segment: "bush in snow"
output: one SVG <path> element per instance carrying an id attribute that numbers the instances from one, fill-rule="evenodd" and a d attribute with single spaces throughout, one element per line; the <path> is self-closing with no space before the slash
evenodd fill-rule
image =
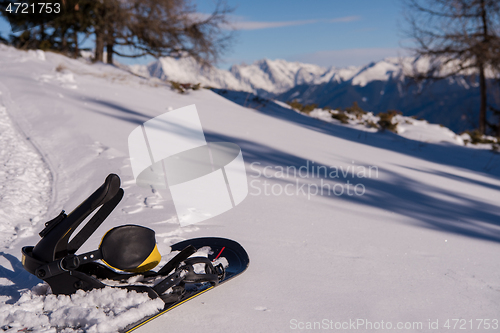
<path id="1" fill-rule="evenodd" d="M 378 122 L 379 127 L 380 126 L 381 130 L 388 130 L 392 132 L 396 132 L 398 123 L 393 121 L 394 116 L 398 114 L 401 114 L 401 112 L 396 110 L 389 110 L 385 113 L 379 113 L 378 115 L 380 119 Z"/>
<path id="2" fill-rule="evenodd" d="M 341 123 L 346 124 L 348 123 L 349 117 L 344 111 L 340 111 L 336 110 L 334 111 L 330 111 L 332 118 L 335 119 L 339 120 Z"/>
<path id="3" fill-rule="evenodd" d="M 367 113 L 367 112 L 362 109 L 358 104 L 356 101 L 354 101 L 351 107 L 346 108 L 345 111 L 347 112 L 355 115 L 357 119 L 361 119 L 362 116 Z"/>
<path id="4" fill-rule="evenodd" d="M 289 102 L 291 101 L 285 102 L 292 107 L 292 108 L 304 113 L 308 114 L 316 108 L 317 108 L 317 104 L 306 104 L 304 105 L 300 103 L 296 100 L 292 100 L 294 101 Z"/>
<path id="5" fill-rule="evenodd" d="M 464 141 L 467 145 L 467 143 L 478 144 L 490 144 L 495 145 L 499 143 L 499 139 L 491 136 L 487 136 L 482 134 L 479 130 L 476 130 L 472 131 L 466 131 L 460 134 L 464 137 Z"/>
<path id="6" fill-rule="evenodd" d="M 171 86 L 172 90 L 176 90 L 178 92 L 182 94 L 189 90 L 194 90 L 192 91 L 199 90 L 201 86 L 201 83 L 194 84 L 188 83 L 182 83 L 174 81 L 170 81 Z"/>

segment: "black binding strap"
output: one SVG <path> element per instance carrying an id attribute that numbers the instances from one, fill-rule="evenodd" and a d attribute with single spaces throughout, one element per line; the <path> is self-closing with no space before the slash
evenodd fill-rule
<path id="1" fill-rule="evenodd" d="M 216 269 L 208 258 L 202 257 L 194 257 L 184 260 L 184 264 L 177 268 L 176 271 L 168 276 L 152 288 L 159 295 L 160 295 L 169 289 L 187 283 L 199 283 L 208 282 L 213 285 L 218 285 L 224 270 L 220 264 Z M 205 264 L 205 273 L 195 273 L 193 265 L 196 264 Z"/>
<path id="2" fill-rule="evenodd" d="M 183 279 L 183 275 L 181 274 L 182 270 L 176 270 L 175 272 L 168 276 L 159 283 L 153 287 L 153 290 L 159 295 L 160 295 L 169 289 L 180 284 L 181 283 Z"/>
<path id="3" fill-rule="evenodd" d="M 194 258 L 189 258 L 184 261 L 185 266 L 181 267 L 187 271 L 184 277 L 184 281 L 190 283 L 209 282 L 215 285 L 219 283 L 219 277 L 212 263 L 208 258 L 202 257 L 192 257 Z M 193 265 L 197 264 L 205 264 L 205 273 L 195 273 Z"/>
<path id="4" fill-rule="evenodd" d="M 185 260 L 190 256 L 196 252 L 196 248 L 191 245 L 189 245 L 181 251 L 173 258 L 168 262 L 159 270 L 157 274 L 160 275 L 166 275 L 179 266 L 181 262 Z"/>
<path id="5" fill-rule="evenodd" d="M 68 253 L 72 254 L 76 252 L 83 244 L 95 231 L 102 223 L 119 203 L 123 197 L 124 193 L 123 189 L 120 188 L 115 196 L 111 198 L 111 200 L 102 205 L 102 206 L 94 216 L 90 220 L 68 244 Z"/>
<path id="6" fill-rule="evenodd" d="M 75 253 L 76 251 L 104 220 L 121 199 L 123 195 L 123 191 L 120 187 L 120 178 L 114 174 L 109 174 L 103 185 L 99 188 L 67 216 L 63 213 L 49 223 L 42 233 L 42 238 L 33 249 L 32 254 L 35 259 L 48 263 L 62 258 L 69 254 Z M 102 206 L 89 222 L 76 236 L 68 245 L 69 238 L 72 234 L 85 219 L 88 216 L 101 205 Z"/>

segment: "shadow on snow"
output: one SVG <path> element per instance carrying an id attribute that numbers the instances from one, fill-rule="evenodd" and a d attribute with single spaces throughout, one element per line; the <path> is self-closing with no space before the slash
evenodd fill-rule
<path id="1" fill-rule="evenodd" d="M 485 240 L 500 242 L 500 207 L 440 187 L 419 182 L 401 173 L 379 168 L 380 177 L 376 179 L 370 178 L 361 178 L 366 190 L 365 194 L 360 196 L 337 195 L 331 192 L 325 193 L 323 196 L 387 210 L 409 218 L 419 226 Z M 459 146 L 425 143 L 404 138 L 391 133 L 370 133 L 339 125 L 328 123 L 302 115 L 269 101 L 252 97 L 247 93 L 218 91 L 225 97 L 237 103 L 254 109 L 267 115 L 298 124 L 308 129 L 373 147 L 393 151 L 439 164 L 460 168 L 487 175 L 498 180 L 500 176 L 500 156 L 489 151 L 477 150 Z M 204 131 L 207 142 L 223 141 L 236 143 L 241 147 L 246 163 L 260 162 L 262 166 L 300 167 L 307 165 L 308 160 L 298 156 L 256 142 L 212 132 Z M 117 115 L 91 110 L 118 119 L 139 125 L 152 118 L 146 115 L 111 102 L 99 101 L 97 103 L 120 112 Z M 435 170 L 416 170 L 462 183 L 480 186 L 486 189 L 499 190 L 499 186 L 472 179 Z M 325 182 L 331 185 L 352 183 L 353 177 L 349 175 L 339 179 L 323 178 Z M 273 178 L 274 182 L 295 183 L 297 178 Z M 316 167 L 327 166 L 312 160 Z"/>

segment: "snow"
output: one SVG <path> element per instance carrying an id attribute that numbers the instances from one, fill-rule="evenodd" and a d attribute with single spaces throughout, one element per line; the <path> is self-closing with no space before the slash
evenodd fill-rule
<path id="1" fill-rule="evenodd" d="M 464 142 L 463 138 L 447 128 L 436 124 L 431 124 L 424 120 L 417 120 L 410 117 L 404 117 L 399 115 L 395 117 L 395 121 L 398 122 L 398 128 L 397 133 L 402 136 L 409 139 L 430 143 L 430 142 L 439 143 L 449 143 L 463 146 Z"/>
<path id="2" fill-rule="evenodd" d="M 425 143 L 450 144 L 477 149 L 486 149 L 490 150 L 493 148 L 491 144 L 468 144 L 471 140 L 470 134 L 464 133 L 459 135 L 447 128 L 438 124 L 433 124 L 429 123 L 425 120 L 419 120 L 412 117 L 403 116 L 398 114 L 394 116 L 392 122 L 397 123 L 396 134 L 402 137 L 415 141 L 419 141 Z M 345 126 L 356 129 L 360 131 L 365 131 L 375 133 L 380 129 L 372 127 L 370 124 L 377 124 L 381 118 L 375 115 L 370 111 L 358 117 L 355 114 L 345 113 L 348 118 L 348 122 Z M 325 122 L 340 124 L 342 123 L 337 119 L 331 117 L 340 111 L 336 110 L 329 111 L 320 108 L 316 108 L 306 115 L 299 111 L 295 111 L 303 116 L 319 119 Z M 273 102 L 283 108 L 292 109 L 288 104 L 274 99 Z M 496 138 L 489 136 L 484 136 L 484 139 L 496 142 Z"/>
<path id="3" fill-rule="evenodd" d="M 129 66 L 132 72 L 145 77 L 154 77 L 164 80 L 175 81 L 183 83 L 200 83 L 205 86 L 217 88 L 251 92 L 272 93 L 276 94 L 284 92 L 297 85 L 304 84 L 319 84 L 328 82 L 333 79 L 337 81 L 347 81 L 358 72 L 361 67 L 337 68 L 326 68 L 316 65 L 297 62 L 289 62 L 279 59 L 275 60 L 263 59 L 249 65 L 244 64 L 232 66 L 229 71 L 211 67 L 203 67 L 192 58 L 161 58 L 147 66 L 141 65 Z"/>
<path id="4" fill-rule="evenodd" d="M 227 87 L 244 88 L 229 72 L 212 67 L 203 67 L 192 58 L 182 58 L 178 59 L 174 58 L 162 58 L 157 61 L 147 66 L 147 70 L 145 71 L 138 66 L 131 68 L 138 73 L 148 72 L 152 77 L 156 77 L 162 80 L 176 81 L 183 83 L 201 83 L 205 86 L 211 86 L 227 88 Z"/>
<path id="5" fill-rule="evenodd" d="M 36 244 L 43 224 L 64 209 L 69 213 L 113 172 L 121 177 L 126 196 L 79 253 L 96 249 L 104 232 L 122 224 L 139 224 L 154 229 L 163 264 L 168 258 L 171 244 L 188 238 L 214 236 L 235 239 L 248 251 L 251 263 L 246 273 L 190 301 L 138 329 L 137 332 L 163 331 L 182 332 L 282 332 L 327 319 L 332 324 L 360 320 L 376 323 L 422 323 L 423 327 L 404 330 L 410 332 L 444 331 L 443 323 L 450 319 L 497 319 L 500 290 L 500 229 L 499 224 L 500 156 L 488 150 L 465 147 L 449 131 L 438 126 L 401 118 L 398 134 L 371 129 L 353 120 L 347 126 L 331 120 L 331 116 L 318 111 L 307 117 L 282 104 L 254 98 L 247 93 L 228 92 L 220 95 L 205 89 L 178 94 L 164 83 L 135 76 L 122 69 L 101 64 L 92 65 L 48 52 L 43 56 L 0 46 L 0 104 L 5 112 L 0 119 L 2 154 L 16 163 L 2 165 L 1 209 L 11 209 L 0 225 L 12 231 L 2 232 L 0 262 L 0 311 L 2 329 L 14 331 L 30 327 L 35 331 L 56 332 L 54 325 L 64 323 L 74 326 L 64 331 L 112 331 L 159 306 L 155 301 L 114 288 L 67 296 L 52 296 L 40 281 L 22 269 L 20 247 Z M 234 142 L 242 148 L 249 184 L 249 196 L 237 207 L 214 218 L 181 229 L 169 191 L 136 187 L 128 157 L 127 137 L 133 129 L 155 116 L 195 103 L 208 142 Z M 23 202 L 4 203 L 5 188 L 16 190 Z M 283 66 L 272 74 L 277 79 L 289 75 Z M 337 172 L 318 178 L 318 167 Z M 439 321 L 439 330 L 429 329 L 429 322 Z M 280 168 L 298 173 L 279 174 Z M 7 178 L 11 171 L 20 176 Z"/>
<path id="6" fill-rule="evenodd" d="M 400 67 L 398 63 L 392 63 L 387 60 L 383 60 L 376 63 L 371 64 L 366 67 L 359 72 L 352 80 L 352 85 L 358 85 L 362 87 L 366 86 L 369 82 L 378 80 L 379 81 L 387 81 L 392 77 L 393 73 L 397 73 L 400 71 Z"/>
<path id="7" fill-rule="evenodd" d="M 0 171 L 0 188 L 1 192 L 0 209 L 0 243 L 5 247 L 9 247 L 14 240 L 31 236 L 35 233 L 36 228 L 42 223 L 41 218 L 45 216 L 49 204 L 51 200 L 51 175 L 49 170 L 33 145 L 20 134 L 10 119 L 4 106 L 0 103 L 0 162 L 3 167 Z"/>
<path id="8" fill-rule="evenodd" d="M 56 327 L 68 327 L 63 332 L 101 332 L 105 333 L 117 331 L 124 328 L 128 323 L 137 321 L 148 315 L 153 315 L 163 308 L 164 304 L 161 299 L 152 300 L 144 293 L 138 293 L 134 291 L 127 292 L 125 289 L 111 288 L 96 289 L 89 292 L 79 291 L 71 296 L 51 294 L 46 284 L 39 284 L 23 294 L 15 304 L 0 304 L 0 321 L 3 327 L 9 327 L 6 332 L 18 332 L 26 329 L 41 332 L 56 332 Z"/>
<path id="9" fill-rule="evenodd" d="M 429 143 L 448 143 L 463 146 L 465 145 L 464 139 L 465 137 L 458 135 L 449 129 L 437 124 L 431 124 L 424 120 L 418 120 L 413 118 L 400 115 L 395 115 L 392 122 L 397 124 L 397 129 L 396 133 L 400 136 L 411 140 Z M 371 127 L 369 123 L 377 124 L 381 117 L 374 115 L 371 111 L 358 117 L 352 114 L 345 113 L 349 118 L 347 126 L 362 131 L 377 132 L 378 128 Z M 340 124 L 340 121 L 332 117 L 332 113 L 338 113 L 337 110 L 330 111 L 317 108 L 311 111 L 308 116 L 327 122 Z M 491 145 L 469 145 L 468 147 L 474 148 L 491 149 Z M 281 106 L 285 103 L 273 101 Z"/>

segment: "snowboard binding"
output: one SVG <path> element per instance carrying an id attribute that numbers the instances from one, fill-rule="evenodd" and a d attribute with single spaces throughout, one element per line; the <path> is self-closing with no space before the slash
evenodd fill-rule
<path id="1" fill-rule="evenodd" d="M 54 294 L 72 294 L 79 290 L 88 291 L 97 288 L 112 287 L 145 292 L 152 298 L 161 297 L 165 303 L 172 303 L 181 300 L 186 291 L 186 284 L 208 284 L 215 286 L 225 278 L 226 272 L 222 264 L 214 265 L 212 261 L 204 257 L 191 257 L 197 250 L 193 245 L 187 245 L 158 271 L 151 270 L 158 265 L 161 259 L 156 243 L 154 230 L 136 225 L 124 225 L 113 228 L 104 235 L 97 250 L 81 254 L 75 253 L 103 222 L 122 199 L 124 192 L 120 187 L 120 178 L 114 174 L 110 174 L 98 189 L 68 215 L 63 211 L 54 219 L 45 223 L 45 227 L 39 234 L 42 238 L 36 245 L 22 248 L 22 264 L 27 271 L 48 283 Z M 142 275 L 147 281 L 152 281 L 153 285 L 132 285 L 112 286 L 102 283 L 106 279 L 124 282 L 136 275 Z M 95 213 L 74 237 L 70 240 L 73 233 L 86 218 L 95 211 Z M 205 271 L 199 271 L 203 265 Z"/>

